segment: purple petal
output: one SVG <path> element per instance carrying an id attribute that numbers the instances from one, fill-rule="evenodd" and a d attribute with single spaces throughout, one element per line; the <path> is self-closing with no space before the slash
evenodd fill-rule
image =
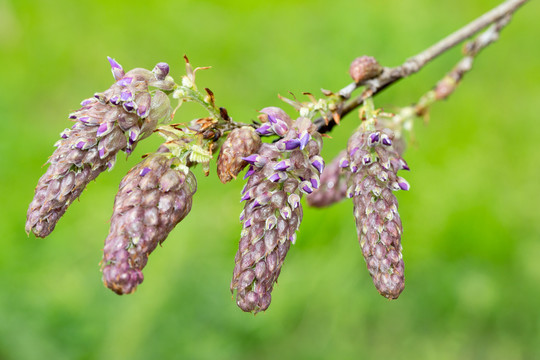
<path id="1" fill-rule="evenodd" d="M 354 195 L 354 190 L 355 186 L 353 185 L 352 185 L 347 189 L 346 193 L 346 197 L 348 198 L 352 198 Z"/>
<path id="2" fill-rule="evenodd" d="M 294 210 L 295 209 L 299 206 L 300 201 L 300 197 L 298 195 L 293 193 L 294 194 L 289 195 L 288 200 L 288 202 Z"/>
<path id="3" fill-rule="evenodd" d="M 96 136 L 101 136 L 106 133 L 108 132 L 109 128 L 108 122 L 104 122 L 98 127 L 97 131 Z"/>
<path id="4" fill-rule="evenodd" d="M 372 160 L 370 155 L 369 154 L 365 155 L 362 159 L 362 163 L 365 165 L 366 165 L 370 164 Z"/>
<path id="5" fill-rule="evenodd" d="M 294 243 L 295 245 L 297 237 L 296 233 L 293 233 L 289 238 L 289 239 L 293 245 Z"/>
<path id="6" fill-rule="evenodd" d="M 109 102 L 113 104 L 118 105 L 120 101 L 120 99 L 118 95 L 113 95 L 109 100 Z"/>
<path id="7" fill-rule="evenodd" d="M 381 141 L 383 145 L 390 146 L 392 145 L 392 142 L 390 138 L 385 134 L 383 134 L 381 138 Z"/>
<path id="8" fill-rule="evenodd" d="M 320 157 L 317 156 L 316 158 L 312 159 L 312 164 L 319 173 L 319 174 L 323 172 L 325 164 L 324 165 L 324 160 Z"/>
<path id="9" fill-rule="evenodd" d="M 107 57 L 109 62 L 111 66 L 111 70 L 113 75 L 116 80 L 121 79 L 124 75 L 124 71 L 121 65 L 115 60 L 110 57 Z"/>
<path id="10" fill-rule="evenodd" d="M 410 185 L 409 184 L 404 178 L 398 177 L 398 184 L 401 189 L 407 191 L 410 189 Z"/>
<path id="11" fill-rule="evenodd" d="M 168 64 L 164 62 L 160 62 L 154 67 L 153 72 L 157 80 L 164 80 L 169 73 L 169 66 Z"/>
<path id="12" fill-rule="evenodd" d="M 246 179 L 255 173 L 255 168 L 254 170 L 253 166 L 250 166 L 250 167 L 244 176 L 244 180 Z"/>
<path id="13" fill-rule="evenodd" d="M 241 202 L 246 200 L 250 200 L 251 198 L 250 192 L 246 192 L 241 198 Z"/>
<path id="14" fill-rule="evenodd" d="M 134 130 L 130 130 L 129 133 L 129 142 L 132 144 L 136 141 L 139 135 L 139 132 Z"/>
<path id="15" fill-rule="evenodd" d="M 286 150 L 292 150 L 299 147 L 300 145 L 300 140 L 298 139 L 292 139 L 284 141 L 285 149 Z"/>
<path id="16" fill-rule="evenodd" d="M 268 181 L 269 180 L 273 182 L 280 182 L 285 180 L 288 176 L 283 172 L 277 172 L 268 177 Z"/>
<path id="17" fill-rule="evenodd" d="M 76 144 L 76 148 L 80 149 L 84 149 L 83 148 L 86 143 L 84 141 L 80 141 Z"/>
<path id="18" fill-rule="evenodd" d="M 139 176 L 140 174 L 140 176 L 144 176 L 150 172 L 152 170 L 148 167 L 144 167 L 140 172 Z"/>
<path id="19" fill-rule="evenodd" d="M 250 218 L 244 222 L 243 227 L 243 228 L 247 228 L 251 226 L 251 218 Z"/>
<path id="20" fill-rule="evenodd" d="M 131 77 L 125 77 L 116 82 L 119 86 L 123 86 L 123 87 L 128 85 L 132 83 L 133 82 L 133 78 Z"/>
<path id="21" fill-rule="evenodd" d="M 147 106 L 145 105 L 140 105 L 138 109 L 137 110 L 137 114 L 139 117 L 144 118 L 148 116 L 149 112 L 149 110 Z"/>
<path id="22" fill-rule="evenodd" d="M 273 133 L 273 131 L 271 125 L 268 123 L 264 123 L 258 128 L 256 130 L 257 133 L 264 136 L 264 135 L 268 135 Z"/>
<path id="23" fill-rule="evenodd" d="M 410 171 L 410 167 L 409 169 L 407 162 L 406 164 L 405 160 L 401 159 L 399 160 L 401 167 L 401 169 L 405 170 Z"/>
<path id="24" fill-rule="evenodd" d="M 280 212 L 281 217 L 282 217 L 286 220 L 291 218 L 292 213 L 291 209 L 287 206 L 285 206 Z"/>
<path id="25" fill-rule="evenodd" d="M 91 98 L 90 99 L 86 99 L 81 102 L 81 106 L 87 106 L 92 104 L 96 102 L 94 101 L 97 99 Z"/>
<path id="26" fill-rule="evenodd" d="M 131 91 L 127 89 L 123 89 L 121 92 L 120 97 L 121 100 L 125 102 L 133 99 L 133 95 Z"/>
<path id="27" fill-rule="evenodd" d="M 130 102 L 126 102 L 123 104 L 123 108 L 127 111 L 130 112 L 134 110 L 135 108 L 135 103 L 132 101 L 128 101 Z"/>
<path id="28" fill-rule="evenodd" d="M 303 131 L 299 136 L 300 145 L 300 149 L 304 149 L 307 144 L 309 141 L 311 137 L 307 131 Z"/>
<path id="29" fill-rule="evenodd" d="M 258 155 L 259 154 L 253 154 L 247 157 L 243 157 L 242 159 L 250 164 L 255 166 L 260 167 L 264 166 L 267 162 L 268 160 L 266 157 Z"/>
<path id="30" fill-rule="evenodd" d="M 107 58 L 111 66 L 111 68 L 116 69 L 122 69 L 122 66 L 114 59 L 108 56 L 107 57 Z"/>
<path id="31" fill-rule="evenodd" d="M 320 185 L 320 180 L 318 178 L 314 177 L 310 179 L 311 184 L 314 189 L 318 189 Z"/>
<path id="32" fill-rule="evenodd" d="M 103 158 L 105 155 L 105 149 L 104 147 L 100 147 L 98 153 L 100 158 Z"/>
<path id="33" fill-rule="evenodd" d="M 369 138 L 371 143 L 372 144 L 377 143 L 379 141 L 380 137 L 378 132 L 373 132 L 375 133 L 370 134 Z"/>
<path id="34" fill-rule="evenodd" d="M 72 114 L 69 114 L 68 118 L 71 119 L 77 119 L 77 115 L 74 113 L 70 113 Z"/>
<path id="35" fill-rule="evenodd" d="M 273 168 L 274 170 L 283 171 L 289 169 L 291 166 L 290 160 L 288 158 L 277 163 Z"/>
<path id="36" fill-rule="evenodd" d="M 351 158 L 355 156 L 354 155 L 359 149 L 359 147 L 356 147 L 352 149 L 349 153 L 349 154 Z"/>
<path id="37" fill-rule="evenodd" d="M 349 165 L 350 164 L 348 159 L 344 157 L 345 158 L 341 158 L 339 162 L 339 167 L 343 168 L 347 168 Z"/>
<path id="38" fill-rule="evenodd" d="M 307 194 L 311 194 L 314 190 L 310 183 L 306 181 L 305 181 L 300 184 L 300 190 L 305 193 Z"/>
<path id="39" fill-rule="evenodd" d="M 83 117 L 79 117 L 78 120 L 86 124 L 88 124 L 89 120 L 89 117 L 87 116 L 81 116 Z"/>
<path id="40" fill-rule="evenodd" d="M 288 126 L 287 125 L 284 121 L 278 120 L 277 119 L 276 123 L 272 124 L 272 128 L 277 135 L 283 137 L 289 130 Z"/>

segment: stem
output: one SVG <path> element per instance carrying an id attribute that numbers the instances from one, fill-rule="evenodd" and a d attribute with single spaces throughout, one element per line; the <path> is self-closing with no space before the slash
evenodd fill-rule
<path id="1" fill-rule="evenodd" d="M 385 67 L 380 76 L 360 84 L 352 83 L 341 89 L 338 93 L 343 100 L 337 114 L 342 118 L 353 110 L 360 106 L 368 96 L 372 96 L 401 79 L 417 72 L 425 66 L 430 61 L 434 59 L 456 45 L 476 34 L 490 24 L 497 23 L 497 34 L 509 21 L 511 15 L 528 0 L 507 0 L 507 1 L 479 17 L 465 26 L 446 37 L 420 53 L 406 60 L 402 65 L 392 68 Z M 323 118 L 318 118 L 314 122 L 317 126 L 319 132 L 324 133 L 329 131 L 337 124 L 331 119 L 327 125 Z M 361 86 L 366 86 L 364 93 L 345 104 L 350 97 L 353 91 Z M 484 41 L 482 48 L 494 42 L 496 38 L 489 41 Z M 469 51 L 468 55 L 475 56 L 479 51 Z"/>

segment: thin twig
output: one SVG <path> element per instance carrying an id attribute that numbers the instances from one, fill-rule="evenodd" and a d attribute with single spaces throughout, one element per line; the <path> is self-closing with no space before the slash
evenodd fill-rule
<path id="1" fill-rule="evenodd" d="M 466 39 L 471 37 L 486 27 L 491 24 L 497 23 L 497 38 L 500 31 L 509 21 L 512 14 L 522 5 L 529 0 L 507 0 L 507 1 L 476 19 L 460 29 L 446 37 L 422 52 L 406 60 L 402 65 L 392 68 L 385 67 L 381 75 L 375 78 L 359 84 L 351 83 L 339 91 L 339 94 L 343 100 L 342 104 L 339 108 L 338 112 L 341 119 L 353 110 L 360 106 L 367 97 L 374 95 L 401 79 L 417 72 L 425 66 L 430 61 Z M 324 118 L 317 118 L 314 123 L 318 126 L 319 132 L 324 133 L 330 131 L 336 123 L 332 120 L 326 125 Z M 364 85 L 366 89 L 363 94 L 345 103 L 350 97 L 353 91 L 359 87 Z M 489 41 L 484 41 L 483 48 L 496 40 L 496 38 Z M 480 49 L 477 51 L 469 53 L 474 57 Z"/>

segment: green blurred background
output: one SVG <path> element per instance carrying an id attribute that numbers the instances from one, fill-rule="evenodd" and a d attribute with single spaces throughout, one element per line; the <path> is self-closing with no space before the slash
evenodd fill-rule
<path id="1" fill-rule="evenodd" d="M 217 1 L 0 1 L 0 153 L 0 239 L 0 359 L 376 359 L 540 359 L 540 222 L 538 213 L 540 172 L 538 107 L 540 96 L 539 3 L 533 1 L 517 13 L 498 41 L 483 52 L 454 95 L 433 107 L 429 125 L 417 123 L 414 142 L 405 154 L 412 171 L 406 175 L 413 189 L 398 194 L 405 232 L 403 238 L 407 288 L 398 300 L 391 302 L 378 295 L 367 272 L 356 237 L 350 201 L 325 210 L 307 209 L 297 242 L 288 255 L 269 311 L 255 316 L 239 311 L 228 290 L 240 229 L 238 221 L 241 181 L 223 186 L 214 174 L 205 179 L 198 168 L 199 186 L 192 212 L 150 258 L 144 282 L 134 294 L 120 297 L 103 287 L 98 265 L 117 186 L 128 169 L 160 143 L 158 138 L 143 142 L 126 162 L 120 157 L 114 172 L 101 175 L 70 209 L 47 240 L 25 236 L 25 215 L 35 186 L 60 131 L 69 125 L 67 115 L 85 98 L 113 83 L 106 56 L 115 57 L 125 68 L 152 67 L 159 61 L 167 61 L 176 80 L 184 73 L 182 54 L 187 54 L 195 66 L 213 65 L 213 69 L 198 74 L 198 85 L 213 89 L 218 104 L 226 107 L 236 121 L 250 121 L 263 106 L 282 106 L 276 94 L 339 88 L 350 82 L 346 71 L 353 57 L 373 54 L 383 65 L 394 66 L 496 5 L 497 1 L 431 1 L 427 0 L 223 2 Z M 376 106 L 408 105 L 430 88 L 460 57 L 457 47 L 426 67 L 422 72 L 393 86 L 376 98 Z M 351 114 L 326 142 L 324 153 L 328 160 L 338 152 L 359 120 Z M 184 106 L 177 119 L 184 122 L 203 114 L 195 106 Z"/>

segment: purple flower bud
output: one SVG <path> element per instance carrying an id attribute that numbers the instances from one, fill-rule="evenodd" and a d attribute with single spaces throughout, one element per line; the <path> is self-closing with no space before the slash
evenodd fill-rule
<path id="1" fill-rule="evenodd" d="M 68 129 L 66 129 L 60 134 L 61 138 L 66 139 L 69 137 L 70 130 Z"/>
<path id="2" fill-rule="evenodd" d="M 144 176 L 150 172 L 152 170 L 148 167 L 144 167 L 140 172 L 139 174 L 140 176 Z"/>
<path id="3" fill-rule="evenodd" d="M 358 166 L 356 164 L 352 163 L 350 167 L 351 172 L 356 173 L 358 170 Z"/>
<path id="4" fill-rule="evenodd" d="M 84 141 L 80 141 L 76 144 L 76 148 L 80 149 L 84 149 L 83 148 L 86 143 Z"/>
<path id="5" fill-rule="evenodd" d="M 123 107 L 126 111 L 131 112 L 134 110 L 136 106 L 134 102 L 132 101 L 128 101 L 130 102 L 125 102 L 123 105 Z"/>
<path id="6" fill-rule="evenodd" d="M 115 105 L 118 105 L 120 103 L 120 99 L 118 95 L 113 95 L 109 100 L 109 102 Z"/>
<path id="7" fill-rule="evenodd" d="M 344 157 L 340 159 L 339 163 L 339 167 L 343 168 L 347 168 L 349 165 L 350 164 L 348 159 L 345 157 Z"/>
<path id="8" fill-rule="evenodd" d="M 137 110 L 137 115 L 141 118 L 146 118 L 149 114 L 149 107 L 145 105 L 140 105 Z"/>
<path id="9" fill-rule="evenodd" d="M 279 120 L 275 120 L 277 121 L 271 125 L 271 126 L 273 130 L 278 136 L 283 137 L 289 130 L 288 126 L 287 125 L 284 121 Z"/>
<path id="10" fill-rule="evenodd" d="M 290 219 L 292 215 L 292 211 L 290 207 L 288 206 L 283 206 L 285 207 L 281 208 L 280 213 L 281 217 L 286 220 Z"/>
<path id="11" fill-rule="evenodd" d="M 259 206 L 268 204 L 272 196 L 272 194 L 268 191 L 266 191 L 256 197 L 252 205 L 252 208 L 258 207 Z"/>
<path id="12" fill-rule="evenodd" d="M 391 140 L 388 136 L 389 135 L 383 134 L 382 133 L 381 140 L 382 144 L 386 146 L 390 146 L 392 145 L 392 141 Z"/>
<path id="13" fill-rule="evenodd" d="M 244 176 L 243 178 L 244 180 L 246 179 L 255 173 L 255 170 L 253 166 L 250 166 L 248 170 Z"/>
<path id="14" fill-rule="evenodd" d="M 243 157 L 242 159 L 252 165 L 259 167 L 263 167 L 268 161 L 268 159 L 266 157 L 255 154 L 254 154 L 247 157 Z"/>
<path id="15" fill-rule="evenodd" d="M 264 136 L 265 135 L 269 135 L 274 133 L 272 128 L 271 124 L 267 123 L 265 123 L 260 126 L 260 127 L 256 129 L 256 132 L 260 135 Z"/>
<path id="16" fill-rule="evenodd" d="M 90 123 L 89 122 L 89 119 L 91 119 L 87 116 L 81 116 L 83 117 L 79 117 L 78 120 L 86 124 Z"/>
<path id="17" fill-rule="evenodd" d="M 405 170 L 410 171 L 410 167 L 409 169 L 408 165 L 404 159 L 399 159 L 400 165 L 401 165 L 401 169 Z"/>
<path id="18" fill-rule="evenodd" d="M 82 105 L 80 106 L 87 106 L 92 104 L 96 102 L 96 99 L 94 98 L 91 98 L 83 100 L 80 104 Z"/>
<path id="19" fill-rule="evenodd" d="M 294 193 L 288 196 L 288 202 L 291 206 L 293 210 L 297 208 L 299 206 L 300 202 L 300 196 L 297 194 Z"/>
<path id="20" fill-rule="evenodd" d="M 359 147 L 354 147 L 349 153 L 349 154 L 351 158 L 355 156 L 354 155 L 359 149 Z"/>
<path id="21" fill-rule="evenodd" d="M 68 118 L 71 119 L 77 119 L 77 115 L 74 113 L 70 113 L 72 114 L 69 114 Z"/>
<path id="22" fill-rule="evenodd" d="M 354 192 L 355 186 L 354 184 L 352 185 L 347 189 L 346 193 L 346 197 L 348 198 L 352 198 L 354 196 Z"/>
<path id="23" fill-rule="evenodd" d="M 277 107 L 266 107 L 259 111 L 262 113 L 266 114 L 268 117 L 268 121 L 271 123 L 276 123 L 278 119 L 286 122 L 289 126 L 292 122 L 289 116 L 281 109 Z"/>
<path id="24" fill-rule="evenodd" d="M 306 131 L 303 131 L 299 136 L 300 145 L 300 149 L 304 149 L 307 144 L 311 138 L 310 134 Z"/>
<path id="25" fill-rule="evenodd" d="M 299 147 L 300 145 L 300 140 L 298 139 L 291 139 L 283 142 L 283 143 L 285 146 L 285 150 L 292 150 Z"/>
<path id="26" fill-rule="evenodd" d="M 245 192 L 247 193 L 243 194 L 243 196 L 242 196 L 240 201 L 243 202 L 241 201 L 249 200 L 251 199 L 251 195 L 250 192 Z"/>
<path id="27" fill-rule="evenodd" d="M 268 177 L 268 181 L 269 180 L 273 182 L 281 182 L 285 181 L 288 177 L 286 173 L 284 172 L 276 172 Z"/>
<path id="28" fill-rule="evenodd" d="M 111 125 L 110 127 L 108 122 L 103 122 L 98 128 L 96 134 L 97 137 L 100 137 L 110 132 L 111 129 L 112 131 L 112 127 Z"/>
<path id="29" fill-rule="evenodd" d="M 124 87 L 132 83 L 133 79 L 132 77 L 125 77 L 118 81 L 117 80 L 117 84 L 120 86 Z"/>
<path id="30" fill-rule="evenodd" d="M 369 135 L 369 139 L 371 144 L 375 144 L 375 143 L 379 142 L 380 137 L 378 132 L 375 132 Z"/>
<path id="31" fill-rule="evenodd" d="M 367 154 L 363 156 L 362 161 L 363 164 L 366 165 L 370 164 L 372 161 L 371 155 Z"/>
<path id="32" fill-rule="evenodd" d="M 159 62 L 154 68 L 152 72 L 153 72 L 157 80 L 164 80 L 169 73 L 169 66 L 168 64 L 164 62 Z"/>
<path id="33" fill-rule="evenodd" d="M 321 156 L 316 155 L 311 158 L 311 163 L 319 173 L 319 174 L 323 172 L 324 168 L 325 165 L 324 160 Z"/>
<path id="34" fill-rule="evenodd" d="M 314 189 L 311 184 L 311 183 L 307 181 L 303 181 L 299 186 L 299 189 L 303 192 L 307 194 L 311 194 L 314 190 Z"/>
<path id="35" fill-rule="evenodd" d="M 311 184 L 314 189 L 318 189 L 320 186 L 320 181 L 318 177 L 315 176 L 310 179 Z"/>
<path id="36" fill-rule="evenodd" d="M 409 184 L 404 178 L 400 177 L 397 178 L 398 184 L 401 190 L 409 191 L 408 190 L 410 189 L 410 185 Z"/>
<path id="37" fill-rule="evenodd" d="M 266 219 L 265 224 L 265 230 L 267 231 L 271 230 L 275 227 L 277 223 L 277 219 L 275 215 L 272 215 Z"/>
<path id="38" fill-rule="evenodd" d="M 111 66 L 111 70 L 114 77 L 117 80 L 121 79 L 124 75 L 124 71 L 121 65 L 115 60 L 110 57 L 107 57 L 108 60 Z"/>
<path id="39" fill-rule="evenodd" d="M 385 171 L 381 171 L 377 174 L 377 178 L 381 181 L 384 182 L 388 181 L 388 175 Z"/>
<path id="40" fill-rule="evenodd" d="M 120 95 L 120 99 L 125 102 L 129 101 L 133 99 L 133 95 L 131 91 L 129 89 L 125 88 L 121 91 Z"/>
<path id="41" fill-rule="evenodd" d="M 140 131 L 138 127 L 132 127 L 129 131 L 129 142 L 130 144 L 134 144 L 137 140 L 140 134 Z"/>
<path id="42" fill-rule="evenodd" d="M 243 228 L 247 228 L 251 226 L 252 225 L 251 222 L 251 218 L 250 218 L 246 220 L 243 225 Z"/>
<path id="43" fill-rule="evenodd" d="M 293 233 L 289 238 L 289 239 L 293 245 L 294 243 L 295 245 L 297 237 L 296 233 Z"/>
<path id="44" fill-rule="evenodd" d="M 94 94 L 94 98 L 96 98 L 100 103 L 105 104 L 107 100 L 105 95 L 102 93 L 96 93 Z"/>
<path id="45" fill-rule="evenodd" d="M 277 163 L 273 168 L 274 170 L 283 171 L 288 170 L 291 166 L 291 162 L 288 158 Z"/>

